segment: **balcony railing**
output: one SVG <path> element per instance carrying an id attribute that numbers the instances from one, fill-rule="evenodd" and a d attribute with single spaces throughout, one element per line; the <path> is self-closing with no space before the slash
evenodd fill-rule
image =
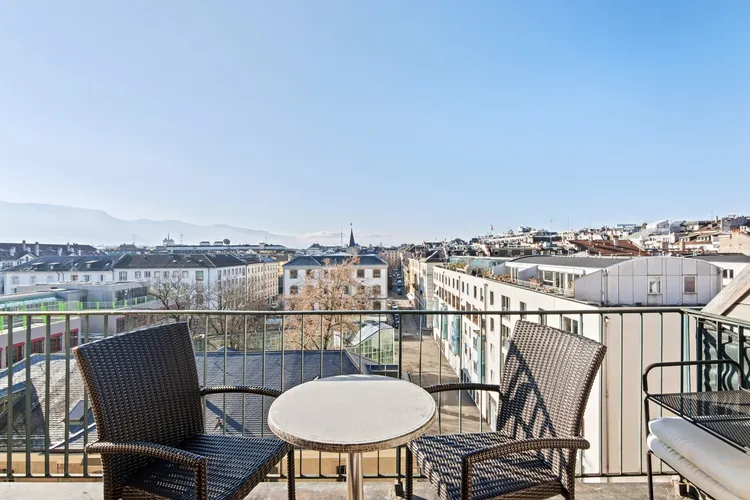
<path id="1" fill-rule="evenodd" d="M 193 334 L 198 375 L 203 385 L 260 384 L 284 390 L 315 378 L 362 372 L 405 378 L 420 386 L 459 381 L 498 383 L 503 370 L 504 324 L 512 331 L 513 323 L 521 317 L 576 332 L 606 344 L 609 351 L 595 384 L 585 417 L 584 434 L 593 446 L 579 455 L 578 474 L 583 477 L 643 476 L 646 457 L 641 377 L 644 367 L 653 362 L 730 357 L 741 363 L 743 383 L 747 383 L 749 362 L 746 337 L 750 324 L 676 307 L 540 311 L 489 311 L 479 313 L 481 328 L 464 331 L 461 318 L 478 312 L 398 310 L 402 320 L 393 333 L 393 353 L 386 358 L 368 359 L 362 352 L 388 353 L 387 345 L 355 350 L 350 344 L 362 345 L 360 326 L 389 320 L 391 311 L 299 312 L 105 310 L 0 313 L 8 328 L 0 342 L 5 360 L 7 338 L 15 338 L 9 368 L 0 369 L 0 479 L 95 478 L 102 474 L 98 456 L 82 454 L 85 445 L 96 440 L 96 426 L 72 351 L 74 345 L 109 335 L 108 322 L 125 319 L 125 330 L 166 322 L 187 321 Z M 266 418 L 270 399 L 252 395 L 214 395 L 205 398 L 206 432 L 238 435 L 269 435 Z M 431 433 L 491 432 L 498 402 L 487 393 L 437 394 L 439 414 Z M 650 382 L 662 392 L 710 390 L 724 374 L 686 369 L 654 374 Z M 342 456 L 299 449 L 297 471 L 301 478 L 341 478 Z M 402 477 L 404 451 L 394 449 L 365 455 L 365 474 L 370 477 Z M 32 353 L 32 326 L 45 325 L 43 352 Z M 337 316 L 341 331 L 328 331 L 326 317 Z M 62 340 L 51 332 L 55 319 L 64 323 Z M 433 329 L 419 330 L 423 315 L 430 315 Z M 24 317 L 22 329 L 7 317 Z M 62 342 L 61 351 L 52 353 L 55 342 Z M 375 342 L 388 343 L 381 334 Z"/>

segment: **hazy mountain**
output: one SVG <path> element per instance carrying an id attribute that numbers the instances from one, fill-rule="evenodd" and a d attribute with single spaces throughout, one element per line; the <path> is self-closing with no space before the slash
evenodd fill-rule
<path id="1" fill-rule="evenodd" d="M 176 221 L 164 221 L 143 219 L 133 220 L 124 220 L 111 216 L 103 211 L 55 205 L 27 203 L 13 203 L 0 201 L 0 241 L 16 242 L 24 240 L 28 242 L 75 243 L 97 245 L 116 245 L 134 242 L 139 245 L 159 245 L 168 234 L 178 243 L 181 234 L 184 243 L 196 243 L 206 240 L 213 241 L 228 238 L 233 243 L 249 243 L 253 244 L 262 242 L 275 243 L 293 247 L 299 244 L 296 238 L 279 235 L 263 231 L 223 225 L 199 225 Z"/>

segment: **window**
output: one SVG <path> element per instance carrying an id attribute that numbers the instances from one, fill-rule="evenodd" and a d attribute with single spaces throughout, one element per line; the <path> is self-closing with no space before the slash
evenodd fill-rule
<path id="1" fill-rule="evenodd" d="M 524 302 L 519 302 L 519 309 L 522 311 L 526 311 L 527 309 L 527 304 Z M 523 320 L 527 319 L 525 314 L 521 314 L 520 317 Z"/>
<path id="2" fill-rule="evenodd" d="M 733 279 L 734 275 L 734 270 L 730 269 L 724 269 L 722 275 L 723 273 L 723 278 L 728 279 Z"/>
<path id="3" fill-rule="evenodd" d="M 90 282 L 91 280 L 91 275 L 90 275 L 86 274 L 88 275 L 83 275 L 83 281 L 86 282 Z"/>
<path id="4" fill-rule="evenodd" d="M 381 278 L 381 270 L 379 269 L 374 269 L 373 272 L 373 278 Z"/>
<path id="5" fill-rule="evenodd" d="M 563 319 L 563 330 L 571 333 L 578 334 L 578 322 L 579 321 L 565 317 Z"/>
<path id="6" fill-rule="evenodd" d="M 188 271 L 182 271 L 182 278 L 188 278 Z"/>
<path id="7" fill-rule="evenodd" d="M 490 331 L 493 332 L 494 332 L 494 318 L 491 317 L 490 320 Z"/>
<path id="8" fill-rule="evenodd" d="M 50 341 L 50 353 L 60 352 L 62 349 L 62 333 L 58 333 L 51 336 Z"/>
<path id="9" fill-rule="evenodd" d="M 343 294 L 346 295 L 350 294 L 349 293 L 349 287 L 347 285 L 343 285 L 341 289 Z"/>
<path id="10" fill-rule="evenodd" d="M 154 271 L 154 278 L 159 278 L 160 276 L 160 271 Z"/>
<path id="11" fill-rule="evenodd" d="M 69 343 L 71 348 L 78 346 L 79 342 L 79 329 L 71 329 L 70 332 L 69 339 Z"/>
<path id="12" fill-rule="evenodd" d="M 377 296 L 380 296 L 382 292 L 381 287 L 380 285 L 374 285 L 373 288 L 373 294 Z"/>
<path id="13" fill-rule="evenodd" d="M 463 294 L 465 285 L 462 281 L 461 286 L 461 291 Z"/>
<path id="14" fill-rule="evenodd" d="M 105 278 L 103 274 L 101 275 L 100 276 L 100 280 L 98 281 L 103 282 L 105 281 Z M 151 274 L 148 272 L 146 272 L 147 277 Z"/>
<path id="15" fill-rule="evenodd" d="M 490 291 L 489 299 L 491 307 L 493 304 L 494 306 L 494 292 L 492 291 Z"/>
<path id="16" fill-rule="evenodd" d="M 30 284 L 34 285 L 35 283 L 36 285 L 36 276 L 31 276 L 30 279 Z"/>
<path id="17" fill-rule="evenodd" d="M 134 278 L 136 279 L 140 279 L 141 277 L 141 272 L 139 271 L 135 271 L 134 274 Z"/>
<path id="18" fill-rule="evenodd" d="M 494 344 L 490 344 L 490 355 L 491 359 L 493 359 L 495 358 L 494 351 Z"/>
<path id="19" fill-rule="evenodd" d="M 203 281 L 204 279 L 204 271 L 202 270 L 200 270 L 195 272 L 195 277 L 196 281 Z"/>
<path id="20" fill-rule="evenodd" d="M 312 269 L 306 271 L 306 277 L 311 278 L 314 276 L 313 271 L 314 270 L 310 270 Z"/>
<path id="21" fill-rule="evenodd" d="M 506 338 L 508 337 L 510 333 L 510 329 L 507 325 L 501 324 L 500 327 L 500 332 L 501 340 Z"/>
<path id="22" fill-rule="evenodd" d="M 683 293 L 688 294 L 692 294 L 696 293 L 696 276 L 684 276 L 684 288 Z"/>
<path id="23" fill-rule="evenodd" d="M 19 284 L 19 277 L 17 276 L 12 276 L 11 279 L 11 284 Z"/>
<path id="24" fill-rule="evenodd" d="M 126 281 L 127 279 L 127 271 L 120 271 L 119 274 L 119 280 L 122 281 Z"/>
<path id="25" fill-rule="evenodd" d="M 648 293 L 651 294 L 661 294 L 661 280 L 660 276 L 655 278 L 649 278 L 648 283 Z"/>
<path id="26" fill-rule="evenodd" d="M 78 275 L 76 274 L 71 274 L 70 277 L 70 281 L 77 282 L 78 280 Z"/>
<path id="27" fill-rule="evenodd" d="M 358 269 L 357 272 L 357 278 L 365 278 L 365 270 L 363 269 Z"/>
<path id="28" fill-rule="evenodd" d="M 44 339 L 42 338 L 38 338 L 40 339 L 36 339 L 32 340 L 31 345 L 31 353 L 34 354 L 39 354 L 44 353 Z"/>
<path id="29" fill-rule="evenodd" d="M 298 287 L 296 286 L 291 286 L 290 289 L 290 293 L 291 295 L 295 295 L 298 294 Z"/>
<path id="30" fill-rule="evenodd" d="M 178 278 L 180 276 L 180 272 L 178 271 L 173 271 L 172 274 L 172 278 Z"/>
<path id="31" fill-rule="evenodd" d="M 491 369 L 490 372 L 490 383 L 494 383 L 494 370 Z"/>
<path id="32" fill-rule="evenodd" d="M 501 307 L 503 311 L 511 310 L 510 309 L 510 297 L 506 296 L 501 296 Z"/>
<path id="33" fill-rule="evenodd" d="M 291 269 L 289 273 L 290 279 L 297 279 L 298 277 L 298 271 L 295 269 L 292 270 Z"/>
<path id="34" fill-rule="evenodd" d="M 473 297 L 476 298 L 477 298 L 477 286 L 474 286 L 473 289 Z"/>
<path id="35" fill-rule="evenodd" d="M 379 301 L 374 301 L 373 304 L 373 309 L 376 310 L 381 310 L 381 302 Z"/>
<path id="36" fill-rule="evenodd" d="M 19 345 L 14 345 L 12 349 L 12 362 L 15 363 L 20 362 L 24 357 L 24 343 L 17 344 Z M 9 349 L 6 353 L 6 366 L 10 365 L 10 361 L 7 359 L 7 355 L 11 354 Z"/>

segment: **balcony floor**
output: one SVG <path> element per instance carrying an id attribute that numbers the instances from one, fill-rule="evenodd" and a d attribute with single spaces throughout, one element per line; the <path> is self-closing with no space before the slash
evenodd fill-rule
<path id="1" fill-rule="evenodd" d="M 0 483 L 0 498 L 9 499 L 43 498 L 47 500 L 102 500 L 102 484 L 95 482 L 17 482 L 15 483 Z M 576 488 L 577 499 L 588 500 L 647 500 L 647 488 L 645 482 L 637 483 L 579 483 Z M 297 481 L 297 500 L 346 500 L 345 483 L 326 482 Z M 287 500 L 286 483 L 269 483 L 261 483 L 245 500 Z M 365 486 L 365 498 L 370 499 L 396 500 L 392 484 L 388 482 L 367 482 Z M 415 486 L 415 498 L 433 500 L 438 499 L 431 485 L 423 481 L 416 481 Z M 677 499 L 671 483 L 660 483 L 655 486 L 656 498 L 660 500 L 672 500 Z"/>

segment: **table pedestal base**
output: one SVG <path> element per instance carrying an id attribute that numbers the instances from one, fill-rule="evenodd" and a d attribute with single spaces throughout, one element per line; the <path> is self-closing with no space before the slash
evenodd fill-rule
<path id="1" fill-rule="evenodd" d="M 346 471 L 347 493 L 347 500 L 364 500 L 362 453 L 349 453 L 346 457 Z"/>

